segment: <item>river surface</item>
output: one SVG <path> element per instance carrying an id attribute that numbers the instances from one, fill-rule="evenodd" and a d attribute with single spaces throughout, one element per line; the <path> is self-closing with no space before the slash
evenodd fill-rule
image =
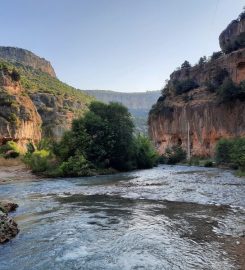
<path id="1" fill-rule="evenodd" d="M 0 199 L 8 199 L 18 203 L 19 207 L 13 215 L 19 224 L 20 232 L 16 238 L 0 247 L 0 270 L 60 270 L 64 269 L 107 270 L 119 270 L 184 269 L 188 270 L 211 269 L 219 270 L 239 269 L 235 258 L 226 251 L 226 240 L 232 241 L 244 236 L 245 226 L 245 179 L 235 177 L 231 172 L 213 168 L 188 167 L 182 166 L 160 166 L 153 169 L 113 175 L 84 178 L 46 179 L 35 181 L 24 181 L 0 185 Z"/>

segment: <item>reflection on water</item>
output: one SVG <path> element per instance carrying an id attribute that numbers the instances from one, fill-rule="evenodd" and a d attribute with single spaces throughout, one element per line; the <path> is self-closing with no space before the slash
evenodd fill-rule
<path id="1" fill-rule="evenodd" d="M 245 185 L 244 180 L 234 177 L 230 172 L 213 169 L 193 168 L 177 166 L 160 166 L 154 169 L 107 176 L 52 180 L 44 180 L 36 182 L 26 182 L 2 185 L 0 191 L 0 198 L 14 199 L 21 205 L 14 215 L 19 224 L 21 231 L 17 238 L 0 247 L 0 269 L 22 270 L 27 269 L 92 269 L 185 269 L 238 269 L 234 259 L 224 250 L 222 245 L 226 238 L 244 236 L 245 210 L 245 201 L 244 197 Z"/>

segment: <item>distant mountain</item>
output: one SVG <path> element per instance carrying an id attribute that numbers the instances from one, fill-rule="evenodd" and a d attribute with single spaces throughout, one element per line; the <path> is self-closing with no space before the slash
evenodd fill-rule
<path id="1" fill-rule="evenodd" d="M 89 95 L 95 97 L 96 99 L 106 103 L 113 102 L 117 102 L 121 103 L 127 107 L 133 116 L 137 132 L 147 133 L 147 118 L 149 111 L 154 103 L 155 103 L 161 94 L 160 90 L 141 92 L 135 92 L 131 93 L 111 91 L 107 90 L 86 90 L 85 92 Z"/>

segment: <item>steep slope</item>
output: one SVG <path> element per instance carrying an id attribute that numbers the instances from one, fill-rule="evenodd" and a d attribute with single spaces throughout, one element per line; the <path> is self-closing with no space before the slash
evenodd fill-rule
<path id="1" fill-rule="evenodd" d="M 105 90 L 86 90 L 85 92 L 90 95 L 101 101 L 106 103 L 113 102 L 117 102 L 121 103 L 128 108 L 132 115 L 133 116 L 136 129 L 136 131 L 147 134 L 147 119 L 149 111 L 152 106 L 156 100 L 160 95 L 160 90 L 155 91 L 139 92 L 130 93 Z"/>
<path id="2" fill-rule="evenodd" d="M 23 149 L 28 141 L 38 142 L 42 136 L 48 136 L 58 140 L 62 135 L 71 125 L 72 120 L 82 115 L 87 109 L 87 107 L 93 98 L 78 90 L 63 83 L 56 78 L 39 69 L 35 69 L 29 65 L 27 66 L 17 62 L 0 59 L 0 111 L 0 145 L 10 140 L 15 140 Z"/>
<path id="3" fill-rule="evenodd" d="M 14 63 L 19 63 L 28 66 L 46 73 L 53 77 L 57 77 L 54 70 L 49 61 L 48 61 L 43 58 L 41 58 L 31 52 L 30 51 L 19 48 L 11 47 L 0 46 L 0 58 L 1 58 Z"/>
<path id="4" fill-rule="evenodd" d="M 25 145 L 30 141 L 37 143 L 41 138 L 41 123 L 42 123 L 40 115 L 37 112 L 36 108 L 33 103 L 29 96 L 25 95 L 24 89 L 21 87 L 20 83 L 16 81 L 11 77 L 11 73 L 5 70 L 1 69 L 0 72 L 0 145 L 5 144 L 8 140 L 12 140 L 18 143 L 21 148 L 25 150 Z"/>
<path id="5" fill-rule="evenodd" d="M 221 138 L 226 138 L 240 136 L 245 136 L 245 54 L 245 50 L 241 44 L 236 49 L 229 53 L 225 52 L 216 54 L 208 61 L 202 61 L 197 65 L 193 67 L 184 66 L 170 75 L 170 79 L 157 102 L 152 108 L 149 115 L 149 132 L 160 153 L 164 153 L 167 148 L 176 145 L 181 145 L 186 151 L 188 142 L 187 133 L 188 124 L 190 129 L 190 146 L 192 155 L 203 156 L 213 156 L 216 142 Z M 232 23 L 225 31 L 225 36 L 229 32 L 234 40 L 234 30 L 229 31 L 229 27 L 233 27 Z M 238 23 L 244 25 L 245 18 L 240 18 Z M 238 36 L 242 35 L 239 31 Z M 224 34 L 221 34 L 222 40 Z"/>

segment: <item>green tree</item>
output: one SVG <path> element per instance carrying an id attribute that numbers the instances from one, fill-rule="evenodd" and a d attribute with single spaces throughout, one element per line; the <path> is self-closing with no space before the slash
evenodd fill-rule
<path id="1" fill-rule="evenodd" d="M 185 60 L 181 66 L 181 69 L 188 68 L 192 67 L 191 66 L 191 65 L 186 59 L 186 62 Z"/>

